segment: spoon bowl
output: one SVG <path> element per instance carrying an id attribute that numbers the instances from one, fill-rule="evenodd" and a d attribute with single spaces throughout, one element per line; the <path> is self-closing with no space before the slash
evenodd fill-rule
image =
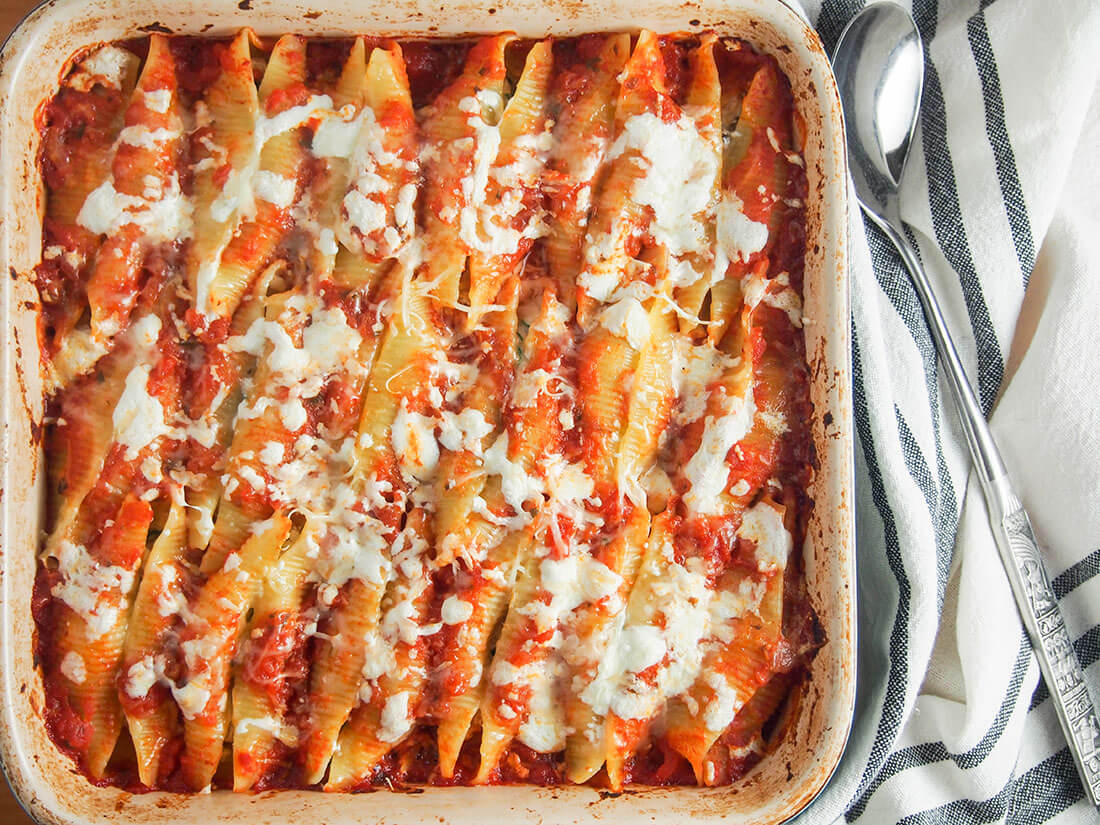
<path id="1" fill-rule="evenodd" d="M 897 195 L 916 124 L 922 94 L 924 57 L 920 36 L 912 19 L 905 10 L 889 1 L 870 5 L 852 20 L 840 37 L 833 58 L 833 63 L 845 117 L 851 166 L 858 197 L 863 205 L 881 217 L 893 218 Z"/>

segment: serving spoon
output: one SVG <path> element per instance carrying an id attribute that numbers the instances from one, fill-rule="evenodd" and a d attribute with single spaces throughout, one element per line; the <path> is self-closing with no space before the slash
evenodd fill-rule
<path id="1" fill-rule="evenodd" d="M 859 203 L 865 214 L 895 246 L 912 280 L 960 416 L 965 436 L 986 499 L 993 533 L 1021 614 L 1087 794 L 1093 806 L 1100 806 L 1100 726 L 1076 654 L 1049 582 L 1027 512 L 1021 504 L 965 372 L 928 277 L 903 232 L 899 206 L 899 188 L 919 114 L 925 59 L 918 30 L 907 11 L 889 1 L 871 4 L 850 21 L 839 40 L 832 60 L 845 117 L 850 166 Z"/>

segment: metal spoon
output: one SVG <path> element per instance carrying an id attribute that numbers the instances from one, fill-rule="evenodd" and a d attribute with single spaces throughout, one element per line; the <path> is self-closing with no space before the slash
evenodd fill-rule
<path id="1" fill-rule="evenodd" d="M 861 208 L 897 248 L 913 283 L 961 417 L 964 432 L 987 502 L 993 532 L 1019 608 L 1087 794 L 1094 807 L 1100 805 L 1100 725 L 1067 629 L 1055 600 L 1027 514 L 1013 488 L 1003 462 L 965 372 L 929 280 L 903 232 L 898 191 L 917 120 L 922 94 L 924 59 L 921 41 L 913 20 L 904 9 L 887 1 L 870 5 L 848 23 L 837 45 L 833 61 L 844 113 L 851 170 Z"/>

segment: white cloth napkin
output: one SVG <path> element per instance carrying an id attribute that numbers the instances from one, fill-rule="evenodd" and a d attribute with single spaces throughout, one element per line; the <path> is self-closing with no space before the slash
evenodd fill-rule
<path id="1" fill-rule="evenodd" d="M 1038 538 L 1094 698 L 1100 700 L 1100 439 L 1100 94 L 1100 3 L 1088 0 L 916 0 L 912 4 L 928 57 L 923 110 L 902 191 L 902 214 L 932 280 Z M 1083 792 L 1014 604 L 988 525 L 985 506 L 917 299 L 892 250 L 852 212 L 853 349 L 859 544 L 859 700 L 848 750 L 830 785 L 799 822 L 934 823 L 1092 823 L 1100 821 Z M 806 0 L 805 9 L 830 50 L 848 19 L 864 5 L 858 0 Z"/>

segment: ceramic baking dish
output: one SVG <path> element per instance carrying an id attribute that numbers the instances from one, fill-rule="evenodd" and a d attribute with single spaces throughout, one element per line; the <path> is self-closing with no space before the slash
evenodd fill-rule
<path id="1" fill-rule="evenodd" d="M 840 105 L 828 62 L 816 35 L 798 14 L 775 0 L 509 0 L 316 0 L 306 7 L 293 0 L 180 0 L 152 5 L 144 0 L 51 0 L 30 15 L 7 42 L 0 57 L 0 272 L 0 386 L 3 392 L 0 497 L 0 758 L 16 794 L 35 818 L 48 823 L 375 822 L 383 823 L 590 822 L 736 822 L 746 825 L 778 823 L 802 810 L 822 788 L 841 756 L 851 719 L 855 690 L 855 646 L 852 445 L 848 310 L 846 165 Z M 338 34 L 359 33 L 441 36 L 511 30 L 526 38 L 645 27 L 661 32 L 709 29 L 739 37 L 774 55 L 791 81 L 804 133 L 808 180 L 805 330 L 815 408 L 814 435 L 820 466 L 812 491 L 816 504 L 805 547 L 809 591 L 829 640 L 816 658 L 785 738 L 744 780 L 727 788 L 653 788 L 611 794 L 586 787 L 428 788 L 423 793 L 346 795 L 296 791 L 243 795 L 226 792 L 189 796 L 155 793 L 133 795 L 112 787 L 93 787 L 51 743 L 43 721 L 43 686 L 33 661 L 30 600 L 42 519 L 43 462 L 40 441 L 43 410 L 36 329 L 37 299 L 31 273 L 41 254 L 42 184 L 35 165 L 39 142 L 33 113 L 55 93 L 68 58 L 85 46 L 154 31 L 222 36 L 247 25 L 262 33 Z"/>

